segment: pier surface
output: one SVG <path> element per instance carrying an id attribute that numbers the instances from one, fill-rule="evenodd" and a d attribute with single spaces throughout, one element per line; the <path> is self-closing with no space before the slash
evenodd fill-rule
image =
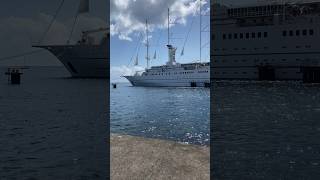
<path id="1" fill-rule="evenodd" d="M 209 151 L 209 147 L 205 146 L 188 145 L 170 141 L 137 137 L 115 134 L 111 134 L 111 179 L 116 180 L 128 179 L 133 180 L 153 179 L 154 180 L 168 180 L 172 179 L 177 180 L 203 180 L 209 180 L 210 171 L 209 168 L 210 164 Z"/>

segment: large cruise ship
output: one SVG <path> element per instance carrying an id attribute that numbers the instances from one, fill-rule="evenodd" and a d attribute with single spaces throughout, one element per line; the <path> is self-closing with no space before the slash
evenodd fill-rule
<path id="1" fill-rule="evenodd" d="M 167 87 L 210 87 L 210 62 L 204 63 L 198 63 L 180 64 L 175 61 L 175 53 L 176 49 L 171 45 L 167 45 L 169 52 L 169 60 L 166 65 L 160 66 L 154 66 L 148 69 L 141 73 L 137 72 L 132 76 L 123 76 L 130 81 L 133 86 L 144 86 Z"/>
<path id="2" fill-rule="evenodd" d="M 176 52 L 177 48 L 170 44 L 170 35 L 169 9 L 168 11 L 168 42 L 167 46 L 168 50 L 168 60 L 166 64 L 161 66 L 152 66 L 151 68 L 147 67 L 144 72 L 137 72 L 131 76 L 123 76 L 134 86 L 141 86 L 164 87 L 210 87 L 210 62 L 201 62 L 195 63 L 181 64 L 176 61 Z M 147 50 L 146 60 L 148 65 L 150 58 L 148 54 L 148 28 L 146 28 Z"/>
<path id="3" fill-rule="evenodd" d="M 70 73 L 72 77 L 85 78 L 109 78 L 108 68 L 109 70 L 109 40 L 110 36 L 108 28 L 101 28 L 96 30 L 84 31 L 82 35 L 82 39 L 76 44 L 70 45 L 38 45 L 32 47 L 37 47 L 46 49 L 56 56 L 60 61 L 66 68 Z M 99 41 L 96 42 L 93 37 L 88 34 L 100 32 L 105 31 L 104 37 Z"/>
<path id="4" fill-rule="evenodd" d="M 215 80 L 303 80 L 306 82 L 320 82 L 320 76 L 320 2 L 301 2 L 287 3 L 271 2 L 257 5 L 243 6 L 238 7 L 215 3 L 211 5 L 211 22 L 212 26 L 211 37 L 211 77 Z"/>

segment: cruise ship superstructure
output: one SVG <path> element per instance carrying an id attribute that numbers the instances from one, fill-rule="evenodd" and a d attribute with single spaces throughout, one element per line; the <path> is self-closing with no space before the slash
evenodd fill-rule
<path id="1" fill-rule="evenodd" d="M 211 30 L 211 64 L 212 78 L 216 80 L 301 80 L 315 82 L 320 82 L 320 2 L 290 3 L 275 3 L 277 2 L 257 5 L 230 7 L 226 5 L 216 3 L 211 5 Z"/>

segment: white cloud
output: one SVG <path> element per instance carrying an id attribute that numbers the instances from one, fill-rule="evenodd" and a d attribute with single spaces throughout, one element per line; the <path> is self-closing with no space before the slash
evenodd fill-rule
<path id="1" fill-rule="evenodd" d="M 111 81 L 114 82 L 129 82 L 124 78 L 120 76 L 130 75 L 134 75 L 137 71 L 143 71 L 144 69 L 143 67 L 137 66 L 132 67 L 124 66 L 112 66 L 110 70 L 111 77 Z"/>
<path id="2" fill-rule="evenodd" d="M 150 27 L 151 31 L 156 28 L 166 28 L 167 24 L 167 9 L 170 8 L 170 21 L 175 21 L 175 23 L 186 24 L 186 18 L 191 15 L 195 15 L 199 10 L 199 0 L 111 0 L 111 26 L 110 30 L 112 36 L 118 36 L 119 39 L 132 41 L 131 37 L 132 35 L 145 30 L 145 22 L 147 18 L 151 26 Z M 202 0 L 202 6 L 208 3 L 206 0 Z"/>

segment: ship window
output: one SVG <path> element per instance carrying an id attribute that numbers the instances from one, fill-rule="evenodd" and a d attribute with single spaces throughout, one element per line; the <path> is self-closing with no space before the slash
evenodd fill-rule
<path id="1" fill-rule="evenodd" d="M 264 32 L 264 36 L 265 38 L 268 37 L 268 32 Z"/>
<path id="2" fill-rule="evenodd" d="M 226 34 L 223 34 L 223 39 L 226 39 Z"/>
<path id="3" fill-rule="evenodd" d="M 296 30 L 296 36 L 300 36 L 300 30 Z"/>
<path id="4" fill-rule="evenodd" d="M 232 34 L 228 34 L 228 39 L 232 39 Z"/>
<path id="5" fill-rule="evenodd" d="M 251 33 L 251 37 L 254 38 L 255 38 L 255 33 L 253 33 L 255 32 Z"/>
<path id="6" fill-rule="evenodd" d="M 258 32 L 258 38 L 261 38 L 262 37 L 262 33 L 260 32 Z"/>
<path id="7" fill-rule="evenodd" d="M 290 37 L 291 36 L 293 36 L 293 31 L 291 29 L 289 32 Z"/>
<path id="8" fill-rule="evenodd" d="M 305 37 L 307 34 L 307 30 L 305 28 L 302 33 Z"/>
<path id="9" fill-rule="evenodd" d="M 243 74 L 247 74 L 247 72 L 242 72 Z"/>
<path id="10" fill-rule="evenodd" d="M 240 39 L 243 39 L 243 33 L 240 33 Z"/>
<path id="11" fill-rule="evenodd" d="M 246 33 L 246 39 L 249 39 L 249 33 Z"/>
<path id="12" fill-rule="evenodd" d="M 310 29 L 309 32 L 310 35 L 313 35 L 314 34 L 314 30 L 312 29 Z"/>
<path id="13" fill-rule="evenodd" d="M 283 31 L 282 34 L 284 37 L 287 36 L 287 31 Z"/>
<path id="14" fill-rule="evenodd" d="M 234 35 L 234 39 L 237 39 L 238 38 L 238 34 L 236 32 Z"/>

